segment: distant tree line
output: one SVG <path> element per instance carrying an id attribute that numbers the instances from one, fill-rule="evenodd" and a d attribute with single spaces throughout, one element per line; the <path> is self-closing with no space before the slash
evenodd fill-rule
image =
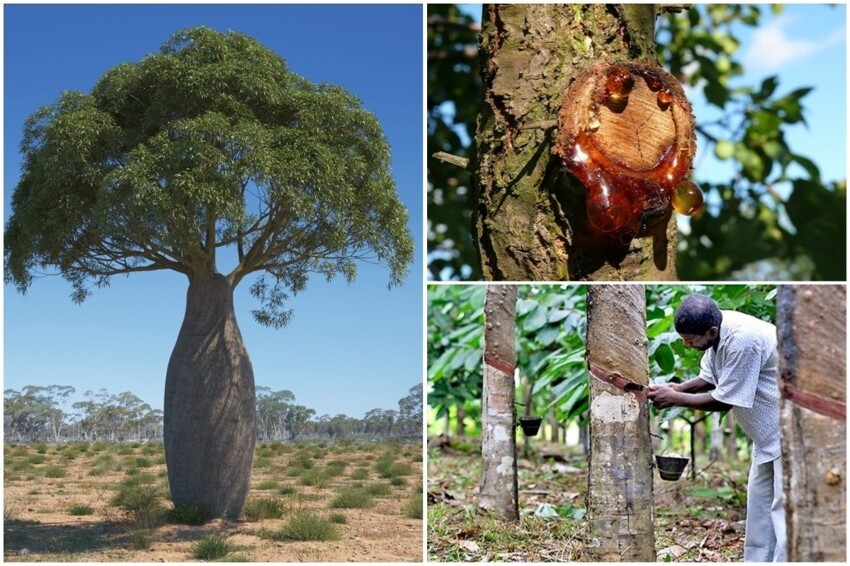
<path id="1" fill-rule="evenodd" d="M 21 391 L 10 389 L 4 390 L 4 429 L 6 442 L 123 441 L 162 440 L 163 412 L 154 408 L 129 391 L 112 395 L 105 389 L 84 392 L 85 400 L 70 403 L 70 398 L 76 391 L 72 386 L 53 385 L 49 386 L 24 386 Z M 377 408 L 369 411 L 360 419 L 340 414 L 316 416 L 316 410 L 295 403 L 295 395 L 289 390 L 273 391 L 268 387 L 257 387 L 257 437 L 259 441 L 318 439 L 389 438 L 420 437 L 422 429 L 422 386 L 416 384 L 398 403 L 398 410 Z"/>

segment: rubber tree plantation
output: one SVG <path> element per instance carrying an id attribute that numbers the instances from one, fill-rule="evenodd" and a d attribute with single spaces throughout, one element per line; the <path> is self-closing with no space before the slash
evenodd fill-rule
<path id="1" fill-rule="evenodd" d="M 413 256 L 413 244 L 407 228 L 407 216 L 389 171 L 390 151 L 378 122 L 355 97 L 336 86 L 311 83 L 290 71 L 282 58 L 246 35 L 196 28 L 176 33 L 155 53 L 136 63 L 123 63 L 107 71 L 89 93 L 64 92 L 54 103 L 36 110 L 27 120 L 22 144 L 23 170 L 12 196 L 12 213 L 5 229 L 5 280 L 24 293 L 39 273 L 58 271 L 73 286 L 72 299 L 81 303 L 94 287 L 107 286 L 114 275 L 170 269 L 185 275 L 188 284 L 185 317 L 167 368 L 164 409 L 164 435 L 169 481 L 174 505 L 198 504 L 213 516 L 238 517 L 248 492 L 255 435 L 255 390 L 251 364 L 234 313 L 233 290 L 247 278 L 260 307 L 252 313 L 259 324 L 283 327 L 292 313 L 285 308 L 288 294 L 304 290 L 311 274 L 355 280 L 358 259 L 386 263 L 391 287 L 402 282 Z M 216 260 L 226 252 L 234 265 L 225 268 Z"/>

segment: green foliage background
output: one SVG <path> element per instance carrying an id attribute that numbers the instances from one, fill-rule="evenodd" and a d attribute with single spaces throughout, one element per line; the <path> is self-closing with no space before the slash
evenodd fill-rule
<path id="1" fill-rule="evenodd" d="M 529 383 L 534 414 L 545 414 L 552 408 L 561 423 L 582 419 L 588 408 L 588 377 L 585 362 L 586 320 L 586 285 L 519 285 L 516 315 L 517 333 L 518 400 L 523 398 L 523 385 Z M 441 419 L 456 417 L 458 406 L 462 406 L 475 432 L 480 426 L 485 285 L 431 285 L 428 289 L 428 380 L 429 426 L 434 430 Z M 674 311 L 685 296 L 695 293 L 705 294 L 717 301 L 721 309 L 743 312 L 774 323 L 776 286 L 723 284 L 718 285 L 651 285 L 646 287 L 648 351 L 651 381 L 659 383 L 675 379 L 685 380 L 698 374 L 701 352 L 685 348 L 673 326 Z M 677 408 L 666 411 L 663 418 L 671 419 L 687 411 Z"/>
<path id="2" fill-rule="evenodd" d="M 659 62 L 686 85 L 702 85 L 706 101 L 722 110 L 722 118 L 708 122 L 697 119 L 700 152 L 712 151 L 718 159 L 734 163 L 735 176 L 719 184 L 696 179 L 706 193 L 707 207 L 690 221 L 690 233 L 681 235 L 676 268 L 682 280 L 722 280 L 726 279 L 793 280 L 817 279 L 841 281 L 846 279 L 846 179 L 823 180 L 816 162 L 785 142 L 787 128 L 805 125 L 805 98 L 811 87 L 787 88 L 778 76 L 770 76 L 759 85 L 731 88 L 728 81 L 744 74 L 735 29 L 759 26 L 767 10 L 782 11 L 782 5 L 695 5 L 680 13 L 665 13 L 657 19 L 656 34 Z M 478 25 L 454 5 L 428 5 L 428 155 L 441 151 L 469 158 L 474 150 L 470 144 L 483 95 L 476 49 Z M 428 158 L 429 271 L 434 279 L 481 280 L 478 256 L 471 237 L 471 180 L 469 172 Z M 791 187 L 789 198 L 781 197 L 777 187 Z"/>

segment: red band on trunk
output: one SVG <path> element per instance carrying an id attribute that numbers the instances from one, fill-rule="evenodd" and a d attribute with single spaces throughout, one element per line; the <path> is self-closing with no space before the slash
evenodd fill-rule
<path id="1" fill-rule="evenodd" d="M 498 358 L 493 356 L 485 355 L 484 360 L 485 364 L 501 371 L 506 374 L 513 375 L 515 370 L 515 366 L 504 361 Z"/>
<path id="2" fill-rule="evenodd" d="M 797 405 L 822 415 L 846 422 L 846 404 L 833 399 L 806 392 L 792 385 L 786 383 L 782 385 L 781 389 L 783 398 Z"/>

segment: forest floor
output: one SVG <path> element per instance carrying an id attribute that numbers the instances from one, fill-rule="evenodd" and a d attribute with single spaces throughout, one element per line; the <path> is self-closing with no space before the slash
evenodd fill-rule
<path id="1" fill-rule="evenodd" d="M 419 445 L 320 445 L 271 443 L 257 448 L 248 503 L 240 521 L 215 519 L 198 526 L 181 524 L 173 512 L 168 489 L 162 444 L 92 444 L 4 446 L 4 561 L 53 561 L 172 562 L 205 560 L 283 562 L 422 561 L 422 451 Z"/>
<path id="2" fill-rule="evenodd" d="M 464 442 L 443 443 L 428 449 L 428 559 L 434 561 L 565 562 L 587 560 L 584 552 L 588 524 L 584 521 L 587 484 L 587 464 L 583 454 L 570 454 L 564 445 L 533 442 L 529 456 L 524 458 L 523 447 L 519 445 L 518 471 L 520 522 L 516 525 L 505 525 L 476 511 L 476 502 L 481 476 L 480 449 L 476 439 Z M 721 562 L 742 560 L 748 463 L 704 462 L 700 458 L 696 480 L 690 479 L 690 466 L 678 482 L 661 481 L 656 472 L 654 482 L 656 551 L 660 562 Z"/>

